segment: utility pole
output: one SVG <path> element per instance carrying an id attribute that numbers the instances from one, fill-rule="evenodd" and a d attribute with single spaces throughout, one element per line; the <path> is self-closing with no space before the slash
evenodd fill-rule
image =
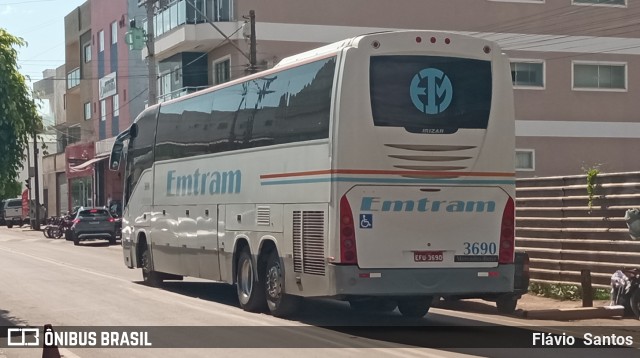
<path id="1" fill-rule="evenodd" d="M 35 206 L 34 212 L 35 212 L 34 230 L 40 230 L 40 207 L 39 202 L 40 198 L 39 193 L 39 175 L 38 156 L 37 133 L 35 130 L 33 135 L 34 159 L 34 184 L 35 198 L 35 202 L 34 206 Z"/>
<path id="2" fill-rule="evenodd" d="M 148 51 L 147 61 L 149 77 L 148 100 L 148 107 L 157 103 L 157 75 L 155 62 L 154 25 L 154 6 L 155 0 L 146 0 L 147 25 L 146 34 L 147 49 Z"/>
<path id="3" fill-rule="evenodd" d="M 251 31 L 250 36 L 250 64 L 249 73 L 257 73 L 257 58 L 256 60 L 257 52 L 256 36 L 255 21 L 255 11 L 250 9 L 250 27 Z"/>

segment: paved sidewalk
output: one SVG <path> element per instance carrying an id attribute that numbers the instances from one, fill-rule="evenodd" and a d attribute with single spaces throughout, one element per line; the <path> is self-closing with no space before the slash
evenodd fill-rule
<path id="1" fill-rule="evenodd" d="M 574 301 L 567 300 L 563 301 L 534 295 L 535 294 L 525 294 L 518 302 L 515 313 L 511 316 L 532 320 L 578 321 L 585 320 L 592 324 L 603 324 L 631 326 L 639 326 L 639 321 L 633 317 L 622 317 L 622 309 L 613 310 L 604 307 L 611 305 L 609 300 L 594 300 L 592 308 L 582 308 L 582 300 Z M 439 308 L 494 315 L 500 315 L 494 302 L 490 302 L 479 299 L 470 299 L 450 302 L 448 301 L 439 301 L 436 306 Z"/>

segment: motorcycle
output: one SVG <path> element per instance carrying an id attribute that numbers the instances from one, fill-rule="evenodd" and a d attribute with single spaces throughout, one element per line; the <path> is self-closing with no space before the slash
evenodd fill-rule
<path id="1" fill-rule="evenodd" d="M 59 239 L 64 235 L 67 240 L 70 240 L 68 236 L 68 232 L 73 224 L 73 219 L 75 215 L 71 214 L 69 214 L 59 217 L 55 217 L 51 224 L 46 227 L 44 231 L 45 236 L 52 238 Z"/>
<path id="2" fill-rule="evenodd" d="M 620 305 L 625 307 L 625 314 L 629 315 L 633 315 L 640 320 L 640 268 L 635 268 L 631 269 L 627 268 L 616 271 L 611 278 L 611 297 L 613 305 Z"/>
<path id="3" fill-rule="evenodd" d="M 48 218 L 47 217 L 46 224 L 42 230 L 43 234 L 46 238 L 54 238 L 51 234 L 54 227 L 55 226 L 57 226 L 58 217 L 53 216 Z"/>

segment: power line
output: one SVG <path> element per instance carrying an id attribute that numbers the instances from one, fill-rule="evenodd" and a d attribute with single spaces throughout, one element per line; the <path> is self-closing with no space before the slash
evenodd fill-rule
<path id="1" fill-rule="evenodd" d="M 118 111 L 129 106 L 129 104 L 142 95 L 146 92 L 148 92 L 146 88 L 139 93 L 135 96 L 131 98 L 122 105 L 118 107 Z M 68 138 L 76 139 L 79 141 L 82 139 L 74 136 L 70 136 L 67 132 L 64 132 L 59 130 L 53 126 L 49 127 L 49 128 L 53 130 L 59 134 L 64 136 Z M 81 128 L 80 129 L 86 133 L 90 134 L 94 134 L 95 132 L 96 131 L 90 130 L 85 130 Z M 105 116 L 109 116 L 113 114 L 114 112 L 112 108 L 112 111 L 105 114 Z M 70 126 L 66 128 L 75 128 Z M 98 121 L 100 121 L 100 118 L 97 118 Z"/>

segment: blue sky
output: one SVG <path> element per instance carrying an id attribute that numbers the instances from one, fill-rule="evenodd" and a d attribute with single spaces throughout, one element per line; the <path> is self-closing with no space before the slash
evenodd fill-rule
<path id="1" fill-rule="evenodd" d="M 74 9 L 87 0 L 0 0 L 0 27 L 6 29 L 10 34 L 23 38 L 29 45 L 18 49 L 20 72 L 30 77 L 32 82 L 42 80 L 42 71 L 49 68 L 54 69 L 64 63 L 65 48 L 64 43 L 64 17 Z"/>

